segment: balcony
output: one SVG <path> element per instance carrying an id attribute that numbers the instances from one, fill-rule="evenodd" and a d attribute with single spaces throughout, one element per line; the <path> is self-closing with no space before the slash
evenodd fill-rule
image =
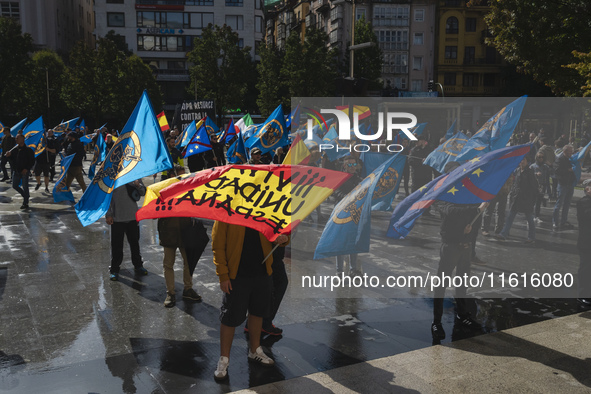
<path id="1" fill-rule="evenodd" d="M 457 65 L 458 63 L 458 59 L 444 59 L 444 64 L 453 65 Z"/>
<path id="2" fill-rule="evenodd" d="M 141 10 L 141 9 L 150 10 L 174 10 L 183 11 L 185 4 L 185 0 L 136 0 L 135 4 L 135 8 Z"/>
<path id="3" fill-rule="evenodd" d="M 318 3 L 317 12 L 321 13 L 322 12 L 326 12 L 324 11 L 330 10 L 330 5 L 329 0 L 319 0 Z"/>
<path id="4" fill-rule="evenodd" d="M 501 56 L 490 56 L 492 57 L 478 58 L 464 59 L 463 64 L 464 65 L 475 65 L 479 66 L 494 65 L 499 65 L 503 62 Z"/>

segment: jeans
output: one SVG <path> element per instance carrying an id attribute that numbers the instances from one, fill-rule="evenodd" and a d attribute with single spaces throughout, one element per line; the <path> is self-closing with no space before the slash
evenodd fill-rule
<path id="1" fill-rule="evenodd" d="M 18 193 L 22 195 L 24 199 L 23 204 L 28 204 L 30 195 L 29 192 L 29 188 L 28 184 L 29 180 L 29 174 L 28 172 L 24 175 L 17 171 L 13 171 L 12 176 L 12 186 Z M 21 186 L 18 185 L 21 184 Z"/>
<path id="2" fill-rule="evenodd" d="M 114 222 L 111 226 L 111 251 L 112 255 L 110 273 L 119 273 L 123 257 L 124 236 L 126 236 L 130 247 L 132 262 L 135 268 L 139 268 L 143 266 L 142 258 L 140 253 L 139 240 L 140 235 L 138 221 L 131 221 L 129 222 Z"/>
<path id="3" fill-rule="evenodd" d="M 564 225 L 567 221 L 570 204 L 573 196 L 574 190 L 574 185 L 566 185 L 559 182 L 557 188 L 558 196 L 553 212 L 553 224 L 556 226 L 560 226 Z M 562 214 L 560 217 L 560 211 L 562 208 Z"/>
<path id="4" fill-rule="evenodd" d="M 482 230 L 488 232 L 492 221 L 493 216 L 496 212 L 496 222 L 494 230 L 495 234 L 500 233 L 503 228 L 505 221 L 505 214 L 507 202 L 507 193 L 499 193 L 496 197 L 491 200 L 489 205 L 484 212 L 482 226 Z"/>
<path id="5" fill-rule="evenodd" d="M 535 240 L 535 228 L 534 217 L 532 212 L 527 212 L 529 213 L 524 213 L 528 224 L 528 240 Z M 517 211 L 511 210 L 508 216 L 504 227 L 500 234 L 505 237 L 508 237 L 511 228 L 514 220 L 517 214 Z"/>

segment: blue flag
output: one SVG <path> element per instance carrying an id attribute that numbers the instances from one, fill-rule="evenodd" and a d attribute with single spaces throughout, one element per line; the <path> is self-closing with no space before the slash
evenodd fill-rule
<path id="1" fill-rule="evenodd" d="M 372 211 L 392 211 L 392 203 L 398 191 L 402 177 L 405 164 L 408 156 L 397 153 L 385 163 L 390 163 L 387 167 L 386 171 L 380 170 L 374 170 L 382 173 L 381 178 L 378 183 L 372 197 Z"/>
<path id="2" fill-rule="evenodd" d="M 84 145 L 86 145 L 91 142 L 92 142 L 92 137 L 93 139 L 96 134 L 97 133 L 92 133 L 94 134 L 87 134 L 81 137 L 80 140 Z"/>
<path id="3" fill-rule="evenodd" d="M 69 201 L 73 202 L 75 201 L 74 197 L 70 188 L 66 186 L 65 177 L 66 179 L 66 174 L 73 159 L 75 154 L 70 155 L 64 158 L 60 152 L 61 160 L 60 164 L 61 172 L 54 186 L 52 194 L 53 194 L 54 202 Z"/>
<path id="4" fill-rule="evenodd" d="M 282 106 L 281 103 L 261 126 L 257 128 L 256 134 L 255 134 L 246 141 L 245 146 L 251 150 L 257 146 L 261 151 L 261 154 L 271 151 L 288 143 L 288 129 L 286 128 Z"/>
<path id="5" fill-rule="evenodd" d="M 88 176 L 91 181 L 94 179 L 96 167 L 97 165 L 105 160 L 107 152 L 107 147 L 103 136 L 99 131 L 96 143 L 93 150 L 94 152 L 93 158 L 90 165 L 89 170 Z"/>
<path id="6" fill-rule="evenodd" d="M 32 149 L 35 153 L 35 157 L 44 152 L 45 148 L 45 141 L 44 134 L 43 121 L 42 116 L 33 122 L 26 127 L 23 131 L 23 135 L 25 138 L 25 144 Z"/>
<path id="7" fill-rule="evenodd" d="M 455 161 L 458 155 L 462 150 L 468 140 L 467 136 L 460 131 L 451 138 L 446 141 L 429 154 L 423 164 L 430 166 L 440 173 L 443 173 L 445 166 L 448 162 Z"/>
<path id="8" fill-rule="evenodd" d="M 233 138 L 238 135 L 238 131 L 236 128 L 232 119 L 225 132 L 224 139 L 223 138 L 225 144 L 229 143 L 232 139 Z M 221 141 L 223 141 L 222 140 L 218 140 Z"/>
<path id="9" fill-rule="evenodd" d="M 87 132 L 87 128 L 84 119 L 82 119 L 79 125 L 80 130 L 82 134 L 86 134 Z"/>
<path id="10" fill-rule="evenodd" d="M 497 194 L 508 178 L 532 147 L 528 144 L 499 149 L 488 153 L 483 156 L 472 159 L 448 174 L 444 174 L 425 185 L 413 193 L 397 205 L 392 215 L 386 235 L 393 238 L 405 238 L 411 230 L 416 220 L 436 201 L 444 201 L 459 204 L 476 204 L 489 201 Z"/>
<path id="11" fill-rule="evenodd" d="M 20 130 L 22 130 L 25 126 L 26 122 L 28 118 L 24 118 L 24 119 L 18 122 L 17 124 L 12 127 L 11 128 L 10 132 L 13 137 L 17 137 L 16 136 Z"/>
<path id="12" fill-rule="evenodd" d="M 575 186 L 579 181 L 582 174 L 582 165 L 586 156 L 589 151 L 591 147 L 591 141 L 585 147 L 575 154 L 572 155 L 570 159 L 575 175 L 576 180 L 575 181 Z"/>
<path id="13" fill-rule="evenodd" d="M 212 133 L 217 134 L 219 130 L 219 128 L 215 123 L 210 117 L 206 117 L 204 124 L 204 126 L 208 135 L 211 135 Z"/>
<path id="14" fill-rule="evenodd" d="M 187 157 L 213 149 L 205 126 L 203 124 L 196 132 L 187 146 L 183 157 Z"/>
<path id="15" fill-rule="evenodd" d="M 322 233 L 315 251 L 314 259 L 347 254 L 368 252 L 370 245 L 371 221 L 371 213 L 372 205 L 385 201 L 398 186 L 400 181 L 401 168 L 403 168 L 406 158 L 405 156 L 397 154 L 384 163 L 368 176 L 336 205 Z"/>
<path id="16" fill-rule="evenodd" d="M 505 147 L 509 141 L 519 120 L 526 101 L 526 96 L 523 96 L 503 108 L 486 122 L 468 141 L 460 153 L 455 160 L 462 163 L 491 151 Z"/>
<path id="17" fill-rule="evenodd" d="M 83 226 L 93 223 L 104 215 L 109 207 L 113 190 L 132 181 L 172 168 L 173 164 L 157 120 L 146 91 L 144 91 L 130 118 L 124 127 L 120 136 L 107 155 L 91 183 L 76 206 L 76 213 Z"/>
<path id="18" fill-rule="evenodd" d="M 228 163 L 235 164 L 242 164 L 248 162 L 248 157 L 245 146 L 244 147 L 244 142 L 242 138 L 237 138 L 233 144 L 228 148 L 227 153 L 227 159 Z"/>
<path id="19" fill-rule="evenodd" d="M 454 121 L 451 126 L 448 130 L 445 135 L 445 140 L 449 140 L 451 138 L 456 134 L 455 132 L 455 128 L 457 120 L 454 120 Z"/>
<path id="20" fill-rule="evenodd" d="M 60 136 L 67 128 L 73 129 L 80 118 L 76 117 L 67 121 L 62 121 L 58 126 L 54 127 L 54 133 L 56 136 Z"/>
<path id="21" fill-rule="evenodd" d="M 188 145 L 191 140 L 197 131 L 196 124 L 197 123 L 193 120 L 183 131 L 182 136 L 178 145 L 177 148 L 182 148 Z"/>
<path id="22" fill-rule="evenodd" d="M 292 110 L 285 123 L 287 128 L 290 129 L 293 123 L 296 128 L 297 128 L 299 124 L 300 114 L 300 105 L 298 104 L 295 109 Z"/>

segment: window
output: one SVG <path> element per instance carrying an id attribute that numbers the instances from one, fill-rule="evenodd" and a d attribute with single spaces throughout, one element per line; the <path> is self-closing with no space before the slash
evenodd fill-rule
<path id="1" fill-rule="evenodd" d="M 414 21 L 417 22 L 423 22 L 424 20 L 424 9 L 415 9 L 414 14 Z"/>
<path id="2" fill-rule="evenodd" d="M 487 74 L 483 74 L 483 86 L 488 87 L 492 87 L 496 86 L 496 74 L 492 74 L 488 73 Z"/>
<path id="3" fill-rule="evenodd" d="M 382 26 L 409 26 L 409 7 L 381 6 L 375 6 L 374 9 L 373 27 Z"/>
<path id="4" fill-rule="evenodd" d="M 458 34 L 459 27 L 458 19 L 455 17 L 449 17 L 446 22 L 446 33 L 449 34 Z"/>
<path id="5" fill-rule="evenodd" d="M 414 33 L 413 42 L 414 45 L 423 45 L 424 43 L 424 33 Z"/>
<path id="6" fill-rule="evenodd" d="M 417 92 L 422 91 L 422 84 L 423 80 L 412 80 L 411 83 L 411 91 Z"/>
<path id="7" fill-rule="evenodd" d="M 421 56 L 414 56 L 413 59 L 413 70 L 422 70 L 423 66 L 423 57 Z"/>
<path id="8" fill-rule="evenodd" d="M 229 7 L 243 7 L 243 0 L 225 0 L 225 5 Z"/>
<path id="9" fill-rule="evenodd" d="M 185 70 L 185 62 L 183 61 L 167 61 L 167 69 L 184 70 Z"/>
<path id="10" fill-rule="evenodd" d="M 468 32 L 475 32 L 476 30 L 476 18 L 466 18 L 465 24 L 466 22 L 465 31 Z"/>
<path id="11" fill-rule="evenodd" d="M 225 20 L 225 24 L 235 31 L 239 31 L 243 30 L 243 15 L 226 15 Z"/>
<path id="12" fill-rule="evenodd" d="M 496 58 L 497 60 L 497 53 L 495 48 L 493 47 L 486 47 L 486 51 L 485 58 L 486 64 L 493 64 L 497 63 Z"/>
<path id="13" fill-rule="evenodd" d="M 337 42 L 338 40 L 338 30 L 332 30 L 329 35 L 330 43 L 333 44 Z"/>
<path id="14" fill-rule="evenodd" d="M 448 73 L 444 73 L 444 85 L 447 86 L 455 86 L 456 84 L 456 73 L 452 73 L 446 72 Z"/>
<path id="15" fill-rule="evenodd" d="M 408 50 L 408 30 L 379 30 L 375 32 L 378 38 L 379 45 L 382 50 Z"/>
<path id="16" fill-rule="evenodd" d="M 407 79 L 404 77 L 395 77 L 394 80 L 394 87 L 400 89 L 405 90 L 407 87 Z"/>
<path id="17" fill-rule="evenodd" d="M 123 13 L 116 13 L 108 12 L 107 15 L 107 26 L 110 27 L 125 27 L 125 14 Z"/>
<path id="18" fill-rule="evenodd" d="M 383 69 L 383 73 L 405 74 L 408 73 L 408 55 L 405 53 L 385 53 L 384 56 Z"/>
<path id="19" fill-rule="evenodd" d="M 213 0 L 185 0 L 185 5 L 206 6 L 213 6 Z"/>
<path id="20" fill-rule="evenodd" d="M 466 46 L 464 52 L 464 63 L 467 64 L 474 64 L 475 62 L 475 47 L 471 46 Z"/>
<path id="21" fill-rule="evenodd" d="M 1 12 L 0 16 L 4 17 L 19 18 L 20 18 L 20 11 L 19 2 L 7 1 L 2 1 L 4 2 L 0 2 L 0 8 Z"/>
<path id="22" fill-rule="evenodd" d="M 137 49 L 144 51 L 175 51 L 184 52 L 190 50 L 192 47 L 193 36 L 161 36 L 139 35 L 137 37 Z"/>
<path id="23" fill-rule="evenodd" d="M 240 49 L 243 49 L 244 47 L 244 40 L 243 38 L 239 38 L 237 45 Z"/>
<path id="24" fill-rule="evenodd" d="M 342 18 L 342 14 L 341 7 L 339 6 L 337 6 L 331 9 L 331 21 L 338 20 L 336 19 Z"/>
<path id="25" fill-rule="evenodd" d="M 366 10 L 363 8 L 356 8 L 356 20 L 361 20 L 362 18 L 366 20 L 367 20 L 366 14 Z"/>
<path id="26" fill-rule="evenodd" d="M 181 29 L 184 27 L 183 24 L 183 13 L 179 12 L 170 12 L 166 13 L 166 27 L 168 28 L 177 29 Z"/>
<path id="27" fill-rule="evenodd" d="M 457 46 L 446 46 L 445 49 L 445 59 L 457 59 Z"/>
<path id="28" fill-rule="evenodd" d="M 255 32 L 260 33 L 264 32 L 263 31 L 263 18 L 260 16 L 255 16 Z"/>
<path id="29" fill-rule="evenodd" d="M 471 73 L 465 73 L 463 76 L 463 86 L 466 87 L 473 87 L 477 86 L 477 74 Z"/>
<path id="30" fill-rule="evenodd" d="M 205 28 L 210 24 L 214 23 L 214 13 L 190 13 L 190 25 L 189 23 L 190 28 L 201 29 Z"/>

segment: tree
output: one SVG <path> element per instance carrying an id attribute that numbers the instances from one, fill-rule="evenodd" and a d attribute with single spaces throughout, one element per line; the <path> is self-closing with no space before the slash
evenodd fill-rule
<path id="1" fill-rule="evenodd" d="M 247 79 L 252 68 L 250 54 L 250 46 L 242 49 L 238 46 L 239 42 L 239 35 L 226 25 L 222 27 L 209 25 L 207 28 L 203 29 L 201 37 L 195 39 L 194 49 L 188 53 L 188 60 L 194 64 L 190 71 L 191 81 L 190 90 L 198 99 L 215 99 L 217 117 L 222 117 L 224 108 L 236 108 L 242 106 L 247 89 Z"/>
<path id="2" fill-rule="evenodd" d="M 277 107 L 278 103 L 282 103 L 284 108 L 288 108 L 290 103 L 284 99 L 288 96 L 288 90 L 284 81 L 281 77 L 281 71 L 283 60 L 285 53 L 274 46 L 263 46 L 259 52 L 260 61 L 257 67 L 259 75 L 257 86 L 259 93 L 257 104 L 262 114 L 271 114 L 273 110 Z"/>
<path id="3" fill-rule="evenodd" d="M 579 62 L 572 51 L 591 52 L 591 30 L 588 22 L 591 17 L 591 3 L 585 0 L 490 0 L 491 11 L 485 18 L 493 36 L 486 40 L 495 46 L 508 62 L 515 65 L 518 71 L 532 75 L 535 80 L 547 84 L 556 94 L 573 95 L 581 95 L 581 86 L 585 84 L 585 79 L 574 69 L 565 66 Z M 471 2 L 478 4 L 477 0 Z"/>
<path id="4" fill-rule="evenodd" d="M 354 57 L 354 78 L 363 78 L 369 81 L 369 89 L 381 89 L 383 85 L 381 81 L 381 77 L 383 62 L 383 56 L 382 51 L 379 46 L 377 37 L 374 32 L 371 23 L 367 22 L 363 16 L 355 25 L 355 44 L 367 43 L 370 42 L 375 45 L 366 48 L 355 50 Z"/>
<path id="5" fill-rule="evenodd" d="M 12 18 L 0 17 L 0 75 L 2 75 L 2 83 L 0 83 L 0 115 L 5 122 L 10 118 L 14 120 L 22 114 L 22 110 L 19 106 L 19 98 L 22 94 L 20 84 L 24 80 L 30 75 L 30 69 L 31 65 L 29 55 L 33 50 L 33 42 L 32 37 L 28 34 L 23 34 L 19 23 Z"/>
<path id="6" fill-rule="evenodd" d="M 321 97 L 334 95 L 335 87 L 334 81 L 337 76 L 337 61 L 336 50 L 327 48 L 328 37 L 325 32 L 314 28 L 307 28 L 304 43 L 301 43 L 298 33 L 293 33 L 287 38 L 285 55 L 281 72 L 281 77 L 285 80 L 291 97 Z"/>

